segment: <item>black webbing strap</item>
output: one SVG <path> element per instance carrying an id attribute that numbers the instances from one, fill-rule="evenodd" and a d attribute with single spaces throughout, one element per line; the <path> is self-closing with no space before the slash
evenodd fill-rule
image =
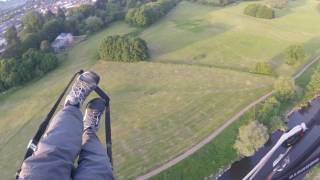
<path id="1" fill-rule="evenodd" d="M 110 162 L 113 168 L 112 150 L 112 146 L 111 131 L 110 111 L 110 106 L 109 104 L 110 100 L 106 93 L 98 87 L 95 90 L 96 93 L 102 98 L 106 101 L 105 118 L 105 136 L 107 152 Z"/>
<path id="2" fill-rule="evenodd" d="M 44 120 L 39 127 L 38 130 L 34 136 L 30 141 L 27 148 L 27 151 L 24 157 L 24 160 L 31 156 L 36 150 L 38 144 L 42 136 L 45 132 L 52 118 L 62 99 L 72 83 L 77 76 L 83 73 L 83 70 L 80 70 L 80 71 L 74 74 L 74 75 L 64 90 L 61 94 L 52 108 Z M 16 173 L 16 179 L 19 179 L 19 175 L 21 170 L 21 165 Z"/>
<path id="3" fill-rule="evenodd" d="M 27 150 L 27 151 L 24 157 L 24 160 L 31 156 L 36 150 L 38 144 L 41 138 L 45 132 L 52 118 L 62 99 L 72 83 L 77 76 L 77 75 L 81 75 L 83 72 L 83 70 L 81 70 L 75 74 L 70 81 L 64 90 L 61 94 L 56 102 L 50 111 L 47 115 L 44 121 L 40 125 L 38 130 L 32 140 L 31 139 L 28 145 Z M 109 158 L 110 162 L 113 168 L 112 149 L 111 131 L 110 110 L 110 106 L 109 104 L 110 100 L 107 94 L 101 89 L 97 86 L 95 90 L 96 93 L 102 98 L 106 101 L 105 120 L 105 132 L 106 142 L 107 154 Z M 16 179 L 19 179 L 19 175 L 21 170 L 21 165 L 20 167 L 16 174 Z"/>

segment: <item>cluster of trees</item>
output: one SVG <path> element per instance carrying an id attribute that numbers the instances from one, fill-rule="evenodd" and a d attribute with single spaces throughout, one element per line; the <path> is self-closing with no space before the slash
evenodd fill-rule
<path id="1" fill-rule="evenodd" d="M 305 51 L 302 45 L 292 45 L 287 48 L 285 53 L 286 57 L 286 63 L 289 65 L 294 65 L 301 62 L 305 59 L 306 55 L 305 56 Z"/>
<path id="2" fill-rule="evenodd" d="M 129 8 L 134 8 L 140 6 L 149 0 L 97 0 L 94 5 L 83 5 L 69 9 L 67 13 L 68 15 L 66 25 L 66 31 L 70 32 L 76 35 L 81 34 L 90 34 L 98 31 L 104 27 L 108 26 L 112 22 L 116 20 L 120 20 L 124 19 L 126 13 Z"/>
<path id="3" fill-rule="evenodd" d="M 159 0 L 155 2 L 150 2 L 143 5 L 139 7 L 129 9 L 126 15 L 125 20 L 129 23 L 136 26 L 144 27 L 148 26 L 152 24 L 165 15 L 177 4 L 178 0 Z"/>
<path id="4" fill-rule="evenodd" d="M 206 4 L 216 6 L 225 6 L 232 3 L 236 2 L 236 0 L 189 0 L 187 1 L 202 3 L 202 4 Z"/>
<path id="5" fill-rule="evenodd" d="M 269 63 L 265 62 L 259 62 L 257 63 L 256 64 L 254 70 L 254 72 L 260 74 L 271 75 L 273 74 L 273 70 L 271 65 Z"/>
<path id="6" fill-rule="evenodd" d="M 239 132 L 238 136 L 234 145 L 234 147 L 241 156 L 251 156 L 260 148 L 266 143 L 269 137 L 269 135 L 266 127 L 258 122 L 256 121 L 251 121 L 250 123 L 246 125 L 239 128 Z"/>
<path id="7" fill-rule="evenodd" d="M 245 156 L 250 156 L 254 154 L 257 150 L 265 144 L 268 138 L 268 129 L 269 133 L 273 132 L 278 129 L 284 129 L 284 124 L 282 120 L 283 118 L 281 114 L 281 108 L 285 107 L 288 102 L 294 98 L 295 94 L 295 86 L 294 81 L 290 78 L 285 77 L 281 77 L 277 79 L 274 85 L 274 96 L 269 98 L 259 106 L 257 108 L 257 112 L 253 120 L 247 125 L 242 126 L 239 130 L 239 133 L 236 141 L 234 147 L 240 155 Z M 318 87 L 320 90 L 320 72 L 319 75 L 319 83 Z"/>
<path id="8" fill-rule="evenodd" d="M 99 49 L 99 55 L 101 59 L 116 61 L 129 62 L 134 62 L 139 61 L 146 60 L 149 58 L 149 54 L 148 49 L 146 42 L 142 39 L 138 37 L 128 36 L 130 35 L 124 36 L 114 35 L 116 36 L 109 36 L 105 39 L 102 42 Z"/>
<path id="9" fill-rule="evenodd" d="M 57 67 L 58 61 L 55 55 L 51 53 L 45 53 L 38 50 L 30 49 L 24 53 L 20 58 L 0 59 L 0 93 L 14 86 L 20 85 L 30 81 L 35 78 L 43 76 L 46 73 Z"/>
<path id="10" fill-rule="evenodd" d="M 310 80 L 307 85 L 307 87 L 305 91 L 305 95 L 306 99 L 309 99 L 314 97 L 314 96 L 319 94 L 320 92 L 320 66 L 319 64 L 316 68 L 316 69 L 312 75 Z"/>
<path id="11" fill-rule="evenodd" d="M 249 4 L 244 10 L 244 14 L 254 17 L 267 19 L 271 19 L 275 18 L 275 11 L 271 8 L 268 7 L 268 6 L 260 4 Z"/>
<path id="12" fill-rule="evenodd" d="M 57 35 L 64 31 L 65 16 L 63 10 L 59 8 L 57 16 L 50 11 L 43 15 L 38 12 L 34 11 L 28 12 L 23 18 L 23 26 L 24 28 L 22 32 L 18 33 L 16 28 L 13 26 L 8 29 L 5 34 L 5 37 L 8 44 L 6 50 L 2 55 L 3 58 L 20 58 L 24 52 L 31 48 L 36 49 L 40 49 L 41 45 L 47 52 L 50 48 L 45 45 L 53 41 Z"/>

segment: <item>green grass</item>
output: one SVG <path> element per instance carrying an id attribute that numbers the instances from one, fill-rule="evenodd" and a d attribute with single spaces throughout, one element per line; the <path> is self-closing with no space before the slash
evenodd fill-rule
<path id="1" fill-rule="evenodd" d="M 101 75 L 101 87 L 110 93 L 112 110 L 113 145 L 116 177 L 120 179 L 130 179 L 149 170 L 153 167 L 159 165 L 181 153 L 201 140 L 221 125 L 230 117 L 247 104 L 268 91 L 273 81 L 271 77 L 262 76 L 228 70 L 185 65 L 141 62 L 142 63 L 130 63 L 102 62 L 94 60 L 99 43 L 105 36 L 116 33 L 127 33 L 133 30 L 122 23 L 118 23 L 73 48 L 59 68 L 43 78 L 29 84 L 23 88 L 18 88 L 0 97 L 0 154 L 0 170 L 4 179 L 10 179 L 23 156 L 27 143 L 73 73 L 82 68 L 94 70 Z"/>
<path id="2" fill-rule="evenodd" d="M 316 23 L 320 17 L 320 15 L 314 7 L 316 2 L 309 0 L 290 1 L 290 9 L 278 12 L 278 18 L 271 20 L 266 20 L 243 15 L 243 10 L 250 2 L 243 2 L 238 5 L 233 5 L 221 8 L 207 6 L 186 2 L 181 2 L 178 7 L 161 21 L 147 30 L 143 31 L 141 36 L 146 40 L 151 48 L 151 53 L 156 61 L 204 65 L 209 65 L 214 66 L 248 71 L 254 67 L 255 63 L 260 62 L 270 62 L 275 68 L 278 74 L 290 75 L 296 71 L 298 66 L 294 67 L 288 66 L 284 63 L 282 54 L 286 47 L 295 43 L 300 43 L 305 44 L 308 56 L 315 54 L 320 44 L 318 40 L 320 33 L 320 24 Z"/>
<path id="3" fill-rule="evenodd" d="M 239 128 L 253 119 L 254 115 L 253 111 L 249 111 L 242 116 L 239 120 L 232 124 L 229 128 L 224 131 L 212 141 L 208 144 L 203 147 L 198 151 L 188 158 L 179 163 L 167 170 L 151 178 L 151 180 L 177 179 L 189 180 L 200 179 L 204 179 L 207 177 L 211 177 L 212 180 L 219 171 L 219 170 L 227 165 L 232 163 L 234 160 L 238 158 L 237 152 L 233 149 L 233 145 L 237 137 Z"/>
<path id="4" fill-rule="evenodd" d="M 299 0 L 291 3 L 292 8 L 279 13 L 279 18 L 271 21 L 252 18 L 242 15 L 242 10 L 249 2 L 243 3 L 222 8 L 214 8 L 187 2 L 183 2 L 158 23 L 145 30 L 139 30 L 141 37 L 146 39 L 151 48 L 151 62 L 130 63 L 102 62 L 96 60 L 96 53 L 100 42 L 105 36 L 113 34 L 125 34 L 137 30 L 122 23 L 116 23 L 73 48 L 69 53 L 60 67 L 43 78 L 30 83 L 22 88 L 18 88 L 0 96 L 0 171 L 3 179 L 10 179 L 23 156 L 26 144 L 74 72 L 80 69 L 90 69 L 98 72 L 101 76 L 101 87 L 110 93 L 112 110 L 113 147 L 115 166 L 115 172 L 117 179 L 131 179 L 142 174 L 176 156 L 199 142 L 247 104 L 270 90 L 274 78 L 242 72 L 253 67 L 256 62 L 269 61 L 276 67 L 279 74 L 292 74 L 298 67 L 291 67 L 284 65 L 281 53 L 287 46 L 293 43 L 304 43 L 309 56 L 316 54 L 315 50 L 319 44 L 317 37 L 320 33 L 320 25 L 317 24 L 320 14 L 312 9 L 313 1 Z M 218 168 L 227 164 L 236 157 L 232 146 L 238 127 L 246 120 L 241 120 L 234 124 L 204 149 L 198 152 L 187 161 L 186 166 L 180 164 L 169 170 L 168 177 L 185 177 L 183 173 L 189 172 L 204 177 L 217 172 Z M 216 155 L 216 160 L 208 155 Z M 196 162 L 200 163 L 199 167 L 195 167 Z M 167 177 L 165 173 L 160 177 Z"/>

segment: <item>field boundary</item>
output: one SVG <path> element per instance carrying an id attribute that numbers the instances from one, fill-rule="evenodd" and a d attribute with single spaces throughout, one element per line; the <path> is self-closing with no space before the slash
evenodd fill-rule
<path id="1" fill-rule="evenodd" d="M 222 132 L 234 122 L 237 120 L 245 113 L 253 107 L 260 103 L 264 101 L 269 97 L 273 95 L 274 91 L 271 91 L 260 97 L 245 107 L 237 113 L 227 121 L 222 126 L 217 129 L 207 137 L 201 141 L 197 144 L 188 149 L 183 153 L 172 159 L 143 175 L 136 178 L 136 180 L 145 180 L 152 177 L 173 166 L 190 156 L 207 144 L 213 140 Z M 307 69 L 311 67 L 314 63 L 318 61 L 320 57 L 320 55 L 316 56 L 311 61 L 302 67 L 297 73 L 293 75 L 293 79 L 295 80 L 301 76 Z"/>

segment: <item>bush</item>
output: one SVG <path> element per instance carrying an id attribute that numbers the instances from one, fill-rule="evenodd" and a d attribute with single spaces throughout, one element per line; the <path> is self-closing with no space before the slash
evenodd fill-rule
<path id="1" fill-rule="evenodd" d="M 246 125 L 239 128 L 239 133 L 236 141 L 234 145 L 234 147 L 240 155 L 248 157 L 249 156 L 251 156 L 260 148 L 266 143 L 269 137 L 266 127 L 256 121 L 253 121 Z"/>
<path id="2" fill-rule="evenodd" d="M 320 65 L 318 65 L 317 68 L 314 73 L 313 73 L 309 82 L 306 89 L 306 97 L 309 99 L 316 95 L 320 93 Z"/>
<path id="3" fill-rule="evenodd" d="M 244 10 L 244 14 L 254 17 L 267 19 L 271 19 L 275 18 L 275 14 L 274 10 L 264 5 L 258 4 L 249 4 Z"/>
<path id="4" fill-rule="evenodd" d="M 305 52 L 303 46 L 299 45 L 293 45 L 289 46 L 286 50 L 286 63 L 289 65 L 295 65 L 295 64 L 300 62 L 304 60 L 305 56 Z"/>
<path id="5" fill-rule="evenodd" d="M 127 36 L 121 36 L 115 35 L 117 36 L 110 36 L 108 37 L 104 40 L 103 41 L 100 46 L 99 53 L 100 58 L 107 60 L 117 61 L 128 62 L 132 62 L 145 60 L 149 58 L 149 54 L 148 49 L 146 42 L 142 39 L 137 37 Z"/>
<path id="6" fill-rule="evenodd" d="M 279 77 L 274 84 L 274 89 L 276 98 L 281 102 L 286 102 L 293 99 L 295 94 L 295 85 L 294 81 L 290 78 L 286 77 Z"/>
<path id="7" fill-rule="evenodd" d="M 272 75 L 273 73 L 273 72 L 272 68 L 270 64 L 266 62 L 260 62 L 256 63 L 256 65 L 254 71 L 256 73 L 268 75 Z"/>
<path id="8" fill-rule="evenodd" d="M 280 102 L 274 97 L 270 97 L 272 98 L 267 99 L 262 105 L 258 112 L 258 115 L 257 115 L 259 122 L 260 122 L 269 127 L 270 123 L 270 121 L 271 117 L 276 116 L 278 116 L 280 111 Z"/>
<path id="9" fill-rule="evenodd" d="M 126 15 L 125 20 L 130 24 L 137 26 L 144 27 L 148 26 L 152 24 L 165 15 L 175 6 L 177 2 L 174 0 L 160 0 L 156 2 L 151 2 L 141 6 L 137 8 L 133 8 L 128 11 Z"/>
<path id="10" fill-rule="evenodd" d="M 92 16 L 88 17 L 85 21 L 87 28 L 90 32 L 91 33 L 99 31 L 103 26 L 103 20 L 102 22 L 101 18 L 95 16 Z"/>

